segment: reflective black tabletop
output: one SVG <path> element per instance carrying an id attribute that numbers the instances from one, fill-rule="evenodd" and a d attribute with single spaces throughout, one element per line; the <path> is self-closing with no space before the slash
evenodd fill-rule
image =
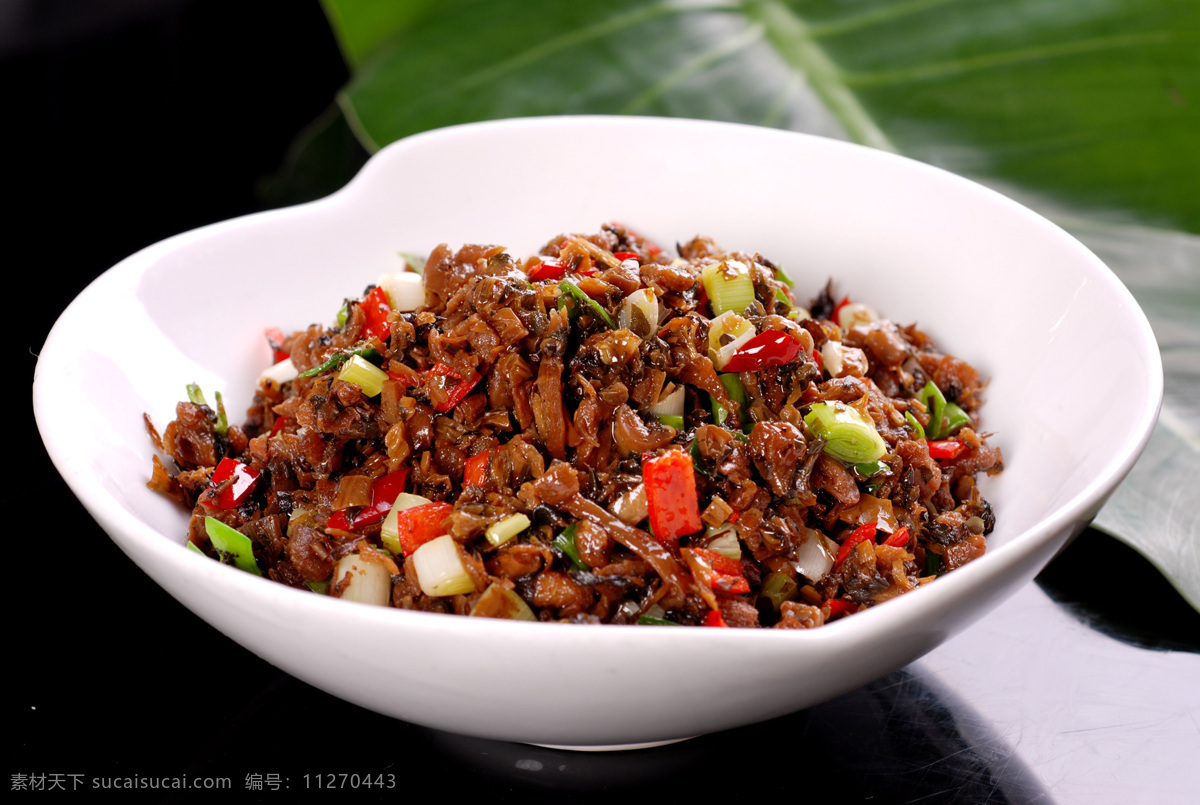
<path id="1" fill-rule="evenodd" d="M 19 378 L 3 409 L 17 434 L 18 458 L 5 463 L 2 493 L 10 549 L 7 662 L 16 672 L 5 702 L 7 788 L 31 800 L 122 786 L 125 798 L 171 801 L 229 796 L 278 803 L 326 790 L 352 801 L 431 795 L 456 801 L 609 802 L 767 802 L 783 798 L 845 802 L 1200 802 L 1200 617 L 1143 558 L 1107 535 L 1087 530 L 1030 585 L 972 627 L 921 659 L 839 699 L 765 723 L 635 752 L 582 753 L 454 736 L 386 718 L 331 697 L 270 666 L 189 613 L 140 572 L 94 524 L 51 466 L 33 425 L 28 390 L 38 349 L 58 313 L 88 281 L 129 253 L 170 234 L 289 199 L 297 184 L 262 195 L 295 134 L 324 109 L 345 76 L 317 3 L 151 1 L 116 4 L 66 2 L 5 4 L 7 31 L 0 39 L 0 87 L 19 114 L 7 132 L 15 177 L 8 186 L 19 200 L 10 264 L 39 280 L 8 297 L 17 314 Z M 536 708 L 538 686 L 571 684 L 551 678 L 516 681 L 496 694 L 527 696 Z M 589 703 L 581 698 L 578 718 L 589 718 Z M 714 679 L 714 707 L 726 681 Z"/>

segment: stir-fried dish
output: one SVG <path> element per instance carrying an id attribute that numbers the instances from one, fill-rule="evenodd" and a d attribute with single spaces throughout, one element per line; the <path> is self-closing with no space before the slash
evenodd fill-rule
<path id="1" fill-rule="evenodd" d="M 725 252 L 709 238 L 695 237 L 671 255 L 621 225 L 606 225 L 594 236 L 560 235 L 522 261 L 495 245 L 440 246 L 342 304 L 334 323 L 292 332 L 266 331 L 276 362 L 262 374 L 244 425 L 230 423 L 218 393 L 211 404 L 194 385 L 161 436 L 145 417 L 157 448 L 150 485 L 190 508 L 190 547 L 292 587 L 384 606 L 474 616 L 585 623 L 808 628 L 870 608 L 981 556 L 995 516 L 976 484 L 980 474 L 1000 472 L 1003 458 L 978 427 L 983 379 L 971 365 L 943 351 L 917 326 L 897 324 L 826 282 L 802 305 L 786 272 L 759 253 Z"/>

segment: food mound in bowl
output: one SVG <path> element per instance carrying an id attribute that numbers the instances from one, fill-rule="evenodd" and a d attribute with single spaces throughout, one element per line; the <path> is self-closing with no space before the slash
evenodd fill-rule
<path id="1" fill-rule="evenodd" d="M 983 381 L 970 364 L 939 350 L 925 332 L 881 318 L 868 305 L 835 296 L 831 280 L 802 308 L 784 271 L 762 255 L 725 251 L 703 236 L 677 247 L 678 258 L 620 225 L 608 225 L 592 236 L 561 235 L 520 263 L 498 246 L 436 247 L 418 274 L 416 258 L 342 306 L 334 326 L 313 325 L 290 335 L 268 330 L 277 362 L 263 373 L 244 425 L 229 424 L 218 394 L 212 407 L 194 385 L 161 436 L 145 419 L 157 448 L 150 486 L 190 507 L 189 546 L 206 554 L 293 587 L 384 606 L 474 616 L 588 623 L 810 628 L 884 602 L 982 555 L 995 518 L 975 479 L 1002 470 L 1002 455 L 977 428 Z"/>

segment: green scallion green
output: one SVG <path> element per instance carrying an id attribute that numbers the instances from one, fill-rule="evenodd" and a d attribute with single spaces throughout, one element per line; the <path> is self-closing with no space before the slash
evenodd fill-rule
<path id="1" fill-rule="evenodd" d="M 684 417 L 680 415 L 670 415 L 664 414 L 658 416 L 659 421 L 663 424 L 680 431 L 684 430 Z"/>
<path id="2" fill-rule="evenodd" d="M 562 552 L 576 569 L 586 571 L 592 569 L 580 557 L 575 540 L 576 524 L 572 523 L 553 540 L 553 546 Z"/>
<path id="3" fill-rule="evenodd" d="M 611 329 L 617 329 L 617 324 L 601 305 L 590 297 L 571 280 L 562 280 L 559 284 L 560 291 L 570 299 L 570 303 L 577 309 L 579 305 L 586 306 L 591 312 L 602 320 Z M 564 301 L 560 296 L 560 306 Z"/>
<path id="4" fill-rule="evenodd" d="M 944 411 L 944 422 L 945 428 L 941 436 L 944 438 L 952 435 L 960 428 L 965 425 L 970 424 L 970 416 L 959 406 L 955 403 L 951 402 L 947 402 Z"/>
<path id="5" fill-rule="evenodd" d="M 857 473 L 864 478 L 870 478 L 876 475 L 887 471 L 889 468 L 885 462 L 879 460 L 872 462 L 863 462 L 854 464 L 854 468 Z"/>
<path id="6" fill-rule="evenodd" d="M 222 396 L 220 392 L 214 392 L 217 409 L 217 420 L 213 427 L 213 431 L 224 436 L 228 431 L 228 419 L 224 405 Z"/>
<path id="7" fill-rule="evenodd" d="M 933 381 L 928 381 L 920 394 L 920 400 L 929 412 L 929 423 L 925 429 L 925 435 L 927 439 L 934 440 L 940 439 L 943 433 L 943 416 L 947 402 L 941 391 Z"/>
<path id="8" fill-rule="evenodd" d="M 207 406 L 207 402 L 199 385 L 193 383 L 186 386 L 188 399 L 193 405 Z"/>
<path id="9" fill-rule="evenodd" d="M 205 517 L 205 530 L 216 550 L 221 554 L 230 558 L 239 569 L 261 576 L 262 574 L 254 558 L 252 541 L 240 532 L 212 517 Z"/>
<path id="10" fill-rule="evenodd" d="M 906 422 L 914 432 L 917 438 L 921 439 L 925 438 L 925 431 L 920 423 L 912 413 L 911 411 L 905 411 L 905 418 Z"/>
<path id="11" fill-rule="evenodd" d="M 739 419 L 738 426 L 744 428 L 750 420 L 746 410 L 748 397 L 737 373 L 722 373 L 717 376 L 732 401 L 738 404 L 739 412 Z M 714 421 L 720 425 L 724 425 L 729 416 L 729 411 L 714 398 L 710 397 Z"/>
<path id="12" fill-rule="evenodd" d="M 398 252 L 397 254 L 406 262 L 409 267 L 418 274 L 422 274 L 428 258 L 405 252 Z"/>
<path id="13" fill-rule="evenodd" d="M 320 365 L 299 374 L 299 377 L 312 377 L 338 367 L 356 355 L 372 362 L 383 359 L 380 353 L 372 347 L 363 347 L 355 350 L 335 353 Z"/>

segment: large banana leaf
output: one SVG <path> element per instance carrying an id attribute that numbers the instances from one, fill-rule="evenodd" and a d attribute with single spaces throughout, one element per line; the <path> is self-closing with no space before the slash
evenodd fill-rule
<path id="1" fill-rule="evenodd" d="M 1162 419 L 1145 456 L 1096 523 L 1149 556 L 1193 604 L 1200 607 L 1200 543 L 1192 498 L 1200 484 L 1200 243 L 1200 70 L 1200 3 L 1195 0 L 612 0 L 603 3 L 536 0 L 322 0 L 354 75 L 338 99 L 345 118 L 368 151 L 415 132 L 450 124 L 503 117 L 574 113 L 644 114 L 732 120 L 842 137 L 914 157 L 992 185 L 1056 219 L 1093 248 L 1130 287 L 1151 318 L 1167 366 L 1167 394 Z"/>

